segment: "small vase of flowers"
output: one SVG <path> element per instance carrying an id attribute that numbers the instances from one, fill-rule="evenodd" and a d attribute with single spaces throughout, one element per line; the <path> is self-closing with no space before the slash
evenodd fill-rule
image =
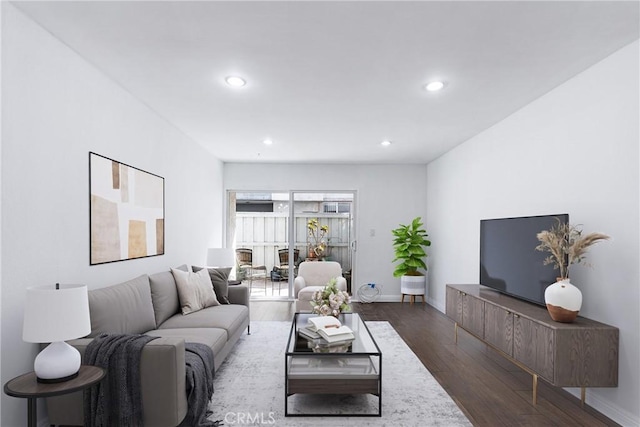
<path id="1" fill-rule="evenodd" d="M 335 278 L 332 278 L 327 284 L 324 289 L 314 292 L 310 303 L 312 307 L 312 312 L 324 316 L 332 315 L 338 317 L 343 312 L 347 312 L 351 310 L 350 304 L 350 297 L 348 293 L 337 288 L 337 282 Z"/>
<path id="2" fill-rule="evenodd" d="M 550 230 L 544 230 L 537 234 L 537 238 L 541 242 L 535 249 L 539 251 L 546 251 L 551 254 L 544 260 L 544 265 L 554 264 L 554 269 L 558 269 L 560 274 L 556 282 L 545 289 L 545 302 L 551 318 L 555 321 L 566 323 L 572 323 L 577 316 L 582 304 L 582 292 L 569 281 L 569 267 L 573 264 L 586 264 L 585 259 L 588 248 L 597 242 L 609 239 L 609 236 L 602 233 L 591 233 L 584 235 L 578 226 L 558 221 Z"/>
<path id="3" fill-rule="evenodd" d="M 319 225 L 319 222 L 317 218 L 313 218 L 308 220 L 307 225 L 309 240 L 309 254 L 310 258 L 314 258 L 321 257 L 324 253 L 327 247 L 326 243 L 325 238 L 329 231 L 328 225 Z"/>

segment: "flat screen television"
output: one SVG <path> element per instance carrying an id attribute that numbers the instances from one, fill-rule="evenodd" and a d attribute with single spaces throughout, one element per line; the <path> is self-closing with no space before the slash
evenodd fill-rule
<path id="1" fill-rule="evenodd" d="M 552 264 L 544 265 L 544 259 L 550 254 L 535 250 L 539 243 L 536 236 L 540 231 L 549 229 L 559 220 L 565 224 L 569 221 L 569 214 L 551 215 L 480 220 L 480 284 L 494 289 L 500 292 L 537 304 L 544 305 L 544 291 L 548 286 L 556 281 L 559 271 L 554 269 Z"/>

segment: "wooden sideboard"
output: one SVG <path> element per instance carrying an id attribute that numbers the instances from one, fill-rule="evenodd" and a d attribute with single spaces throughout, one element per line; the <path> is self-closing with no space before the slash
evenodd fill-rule
<path id="1" fill-rule="evenodd" d="M 538 376 L 556 387 L 581 387 L 581 400 L 584 405 L 586 387 L 616 387 L 618 383 L 619 332 L 618 328 L 579 316 L 574 323 L 559 323 L 551 320 L 546 308 L 517 299 L 480 285 L 446 285 L 446 313 L 455 323 L 455 335 L 457 343 L 458 326 L 484 342 L 533 376 L 533 403 L 536 403 Z"/>

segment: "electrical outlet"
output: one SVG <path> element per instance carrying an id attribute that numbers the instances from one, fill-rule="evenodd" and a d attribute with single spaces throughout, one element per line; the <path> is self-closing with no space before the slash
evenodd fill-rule
<path id="1" fill-rule="evenodd" d="M 376 230 L 372 228 L 369 233 L 370 235 L 370 237 L 375 237 L 376 231 Z"/>

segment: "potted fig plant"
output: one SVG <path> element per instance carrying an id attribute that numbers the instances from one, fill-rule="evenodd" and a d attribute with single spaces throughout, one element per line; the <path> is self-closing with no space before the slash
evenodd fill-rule
<path id="1" fill-rule="evenodd" d="M 545 303 L 552 319 L 559 322 L 570 323 L 574 321 L 578 314 L 582 304 L 582 292 L 569 281 L 569 267 L 573 264 L 585 264 L 585 259 L 588 248 L 597 242 L 609 239 L 609 236 L 602 233 L 590 233 L 582 236 L 582 230 L 577 226 L 559 221 L 549 230 L 543 230 L 537 234 L 537 239 L 541 242 L 535 249 L 551 253 L 544 261 L 544 265 L 554 264 L 554 269 L 559 269 L 559 276 L 557 282 L 545 288 Z"/>
<path id="2" fill-rule="evenodd" d="M 405 295 L 411 295 L 412 301 L 415 295 L 423 295 L 423 303 L 426 292 L 426 277 L 419 269 L 427 270 L 427 266 L 424 260 L 427 256 L 424 247 L 431 246 L 431 241 L 427 239 L 428 235 L 426 231 L 422 227 L 421 217 L 416 217 L 409 225 L 402 225 L 391 231 L 394 237 L 393 244 L 395 255 L 393 262 L 400 261 L 393 273 L 394 277 L 401 277 L 401 291 L 403 300 Z"/>

